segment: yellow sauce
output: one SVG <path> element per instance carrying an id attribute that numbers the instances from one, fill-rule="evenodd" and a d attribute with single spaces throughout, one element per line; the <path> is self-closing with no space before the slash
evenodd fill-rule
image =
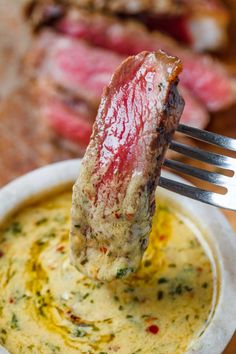
<path id="1" fill-rule="evenodd" d="M 68 239 L 70 220 L 71 193 L 66 192 L 21 210 L 0 231 L 0 343 L 13 353 L 61 353 L 65 354 L 76 353 L 97 354 L 114 353 L 127 354 L 142 353 L 173 354 L 184 353 L 191 343 L 204 331 L 212 309 L 214 287 L 212 267 L 210 262 L 192 229 L 172 210 L 164 206 L 159 207 L 155 215 L 149 245 L 138 272 L 127 280 L 118 279 L 110 283 L 103 283 L 90 280 L 70 265 Z"/>

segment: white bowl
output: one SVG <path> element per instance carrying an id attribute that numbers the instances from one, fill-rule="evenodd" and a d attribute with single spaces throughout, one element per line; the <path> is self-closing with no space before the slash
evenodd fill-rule
<path id="1" fill-rule="evenodd" d="M 181 210 L 191 218 L 195 224 L 200 226 L 206 236 L 206 240 L 201 241 L 207 245 L 209 256 L 215 259 L 216 269 L 216 274 L 219 286 L 217 299 L 214 312 L 202 336 L 196 339 L 188 351 L 188 354 L 221 354 L 232 336 L 236 328 L 236 237 L 229 224 L 220 211 L 215 208 L 186 198 L 160 188 L 156 191 L 162 198 L 170 200 L 171 204 L 176 203 Z M 81 160 L 77 159 L 56 163 L 36 170 L 21 177 L 10 183 L 5 187 L 0 190 L 0 223 L 23 204 L 35 200 L 39 200 L 43 194 L 47 194 L 51 191 L 73 183 L 77 176 L 79 171 Z M 184 181 L 176 176 L 166 172 L 165 176 L 173 178 L 177 180 Z M 4 354 L 8 353 L 4 348 L 0 346 L 0 354 Z"/>

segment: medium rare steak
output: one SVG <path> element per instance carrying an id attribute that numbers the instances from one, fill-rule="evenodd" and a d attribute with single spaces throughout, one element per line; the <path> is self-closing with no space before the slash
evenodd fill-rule
<path id="1" fill-rule="evenodd" d="M 88 12 L 69 6 L 66 11 L 56 18 L 50 29 L 44 27 L 40 32 L 29 55 L 35 58 L 33 65 L 35 69 L 35 81 L 40 90 L 41 105 L 43 116 L 53 129 L 60 135 L 84 148 L 89 140 L 89 136 L 103 89 L 108 83 L 112 74 L 118 65 L 124 60 L 127 55 L 135 55 L 143 50 L 154 51 L 161 49 L 172 55 L 178 56 L 183 63 L 184 69 L 180 76 L 181 80 L 181 87 L 186 104 L 182 117 L 182 122 L 203 129 L 209 121 L 208 111 L 215 111 L 225 108 L 234 102 L 236 98 L 236 81 L 228 73 L 220 63 L 214 60 L 210 56 L 196 54 L 183 47 L 167 36 L 156 31 L 151 33 L 141 24 L 136 21 L 125 20 L 102 14 Z M 75 105 L 70 103 L 76 101 L 80 103 Z M 86 112 L 80 109 L 86 106 Z M 59 111 L 57 107 L 64 105 Z M 33 66 L 29 64 L 27 70 Z M 53 105 L 51 98 L 53 91 Z"/>
<path id="2" fill-rule="evenodd" d="M 48 30 L 43 30 L 35 42 L 33 49 L 28 56 L 27 63 L 27 68 L 34 68 L 35 74 L 37 78 L 37 91 L 40 98 L 40 108 L 42 115 L 56 133 L 61 136 L 84 147 L 88 144 L 92 130 L 92 126 L 104 87 L 110 82 L 112 74 L 118 66 L 125 58 L 124 56 L 107 49 L 90 45 L 83 40 L 54 33 Z M 193 96 L 190 91 L 181 85 L 178 86 L 185 101 L 185 107 L 182 116 L 181 121 L 187 124 L 200 128 L 204 126 L 208 120 L 208 115 L 204 105 Z"/>
<path id="3" fill-rule="evenodd" d="M 176 42 L 170 38 L 156 31 L 152 33 L 148 32 L 144 26 L 134 21 L 118 21 L 114 18 L 99 14 L 90 14 L 80 11 L 71 11 L 67 16 L 57 23 L 57 27 L 60 31 L 76 38 L 85 39 L 94 45 L 109 49 L 124 55 L 134 55 L 142 51 L 146 50 L 150 51 L 163 50 L 169 54 L 178 56 L 181 60 L 183 64 L 183 71 L 180 76 L 182 85 L 183 83 L 201 101 L 202 101 L 209 111 L 216 111 L 224 108 L 235 102 L 236 96 L 236 84 L 235 79 L 231 78 L 229 74 L 221 64 L 210 56 L 197 54 L 181 46 Z"/>
<path id="4" fill-rule="evenodd" d="M 97 279 L 108 280 L 124 277 L 137 269 L 148 243 L 148 236 L 151 229 L 151 222 L 155 207 L 155 191 L 165 153 L 172 136 L 178 124 L 184 105 L 183 100 L 177 91 L 178 75 L 181 70 L 181 65 L 179 60 L 160 51 L 155 53 L 143 52 L 124 61 L 115 72 L 110 83 L 104 92 L 95 122 L 91 139 L 82 163 L 79 176 L 73 189 L 72 224 L 70 237 L 72 261 L 75 266 L 90 277 Z"/>
<path id="5" fill-rule="evenodd" d="M 71 9 L 85 9 L 93 12 L 96 11 L 126 17 L 131 17 L 143 22 L 152 30 L 162 30 L 170 34 L 175 38 L 186 43 L 196 50 L 214 50 L 224 45 L 227 39 L 227 28 L 229 21 L 229 13 L 227 9 L 220 0 L 131 0 L 73 0 L 69 2 L 64 0 L 32 0 L 27 3 L 27 14 L 34 28 L 38 28 L 43 25 L 53 24 L 57 19 L 62 17 Z"/>

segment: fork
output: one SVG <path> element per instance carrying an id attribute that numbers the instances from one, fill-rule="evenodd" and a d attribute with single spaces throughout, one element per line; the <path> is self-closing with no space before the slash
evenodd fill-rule
<path id="1" fill-rule="evenodd" d="M 206 151 L 199 148 L 189 146 L 174 140 L 170 144 L 169 149 L 186 156 L 216 166 L 223 169 L 232 171 L 233 175 L 230 177 L 217 172 L 213 172 L 192 166 L 183 162 L 167 159 L 164 161 L 163 165 L 175 171 L 209 182 L 218 186 L 222 186 L 226 189 L 226 193 L 222 194 L 202 189 L 161 176 L 159 180 L 159 186 L 182 195 L 208 204 L 227 209 L 236 210 L 236 158 L 229 157 L 224 155 Z M 189 137 L 232 151 L 236 151 L 236 139 L 229 138 L 221 135 L 180 124 L 177 129 L 177 131 L 184 134 Z"/>

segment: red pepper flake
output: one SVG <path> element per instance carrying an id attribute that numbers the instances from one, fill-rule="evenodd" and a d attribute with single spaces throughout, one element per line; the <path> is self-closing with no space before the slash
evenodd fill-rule
<path id="1" fill-rule="evenodd" d="M 157 334 L 159 331 L 159 327 L 156 325 L 151 325 L 145 329 L 147 330 L 145 331 L 149 332 L 153 334 Z"/>
<path id="2" fill-rule="evenodd" d="M 162 241 L 166 239 L 166 236 L 164 235 L 160 235 L 159 239 Z"/>
<path id="3" fill-rule="evenodd" d="M 112 351 L 116 351 L 115 352 L 119 351 L 121 347 L 117 345 L 112 345 L 114 346 L 109 346 L 108 349 Z"/>
<path id="4" fill-rule="evenodd" d="M 86 191 L 87 196 L 90 201 L 93 201 L 94 197 L 93 198 L 93 194 L 89 193 L 91 192 Z"/>
<path id="5" fill-rule="evenodd" d="M 145 322 L 149 323 L 154 321 L 158 319 L 157 317 L 148 317 L 149 318 L 145 319 Z"/>
<path id="6" fill-rule="evenodd" d="M 107 253 L 107 248 L 105 247 L 100 247 L 100 251 L 105 254 Z"/>
<path id="7" fill-rule="evenodd" d="M 203 268 L 201 267 L 197 267 L 197 270 L 200 274 L 203 270 Z"/>
<path id="8" fill-rule="evenodd" d="M 116 212 L 115 215 L 115 216 L 118 220 L 120 218 L 120 214 Z"/>
<path id="9" fill-rule="evenodd" d="M 69 317 L 69 320 L 71 320 L 71 322 L 78 325 L 79 324 L 81 324 L 81 318 L 71 313 L 68 313 Z"/>
<path id="10" fill-rule="evenodd" d="M 12 303 L 10 304 L 14 303 L 14 301 L 12 297 L 9 298 L 9 303 Z"/>
<path id="11" fill-rule="evenodd" d="M 134 214 L 128 213 L 125 214 L 127 220 L 130 221 L 132 221 L 134 217 Z"/>
<path id="12" fill-rule="evenodd" d="M 4 256 L 3 250 L 2 252 L 0 249 L 0 258 Z"/>
<path id="13" fill-rule="evenodd" d="M 59 246 L 56 250 L 59 252 L 64 252 L 65 248 L 62 244 L 61 246 Z"/>

